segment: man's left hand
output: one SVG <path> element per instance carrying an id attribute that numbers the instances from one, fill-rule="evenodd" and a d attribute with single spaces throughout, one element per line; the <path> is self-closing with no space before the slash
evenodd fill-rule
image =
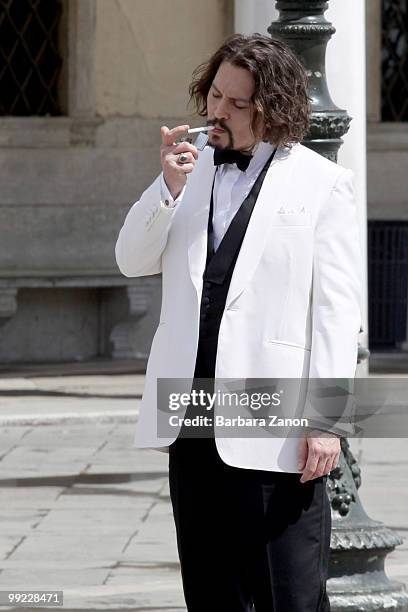
<path id="1" fill-rule="evenodd" d="M 299 470 L 303 473 L 300 482 L 302 483 L 325 475 L 337 467 L 341 450 L 340 443 L 340 439 L 334 434 L 317 430 L 311 430 L 301 442 L 299 462 Z"/>

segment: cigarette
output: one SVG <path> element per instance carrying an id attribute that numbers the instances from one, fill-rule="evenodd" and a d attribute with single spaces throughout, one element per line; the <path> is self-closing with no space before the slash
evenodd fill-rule
<path id="1" fill-rule="evenodd" d="M 204 126 L 206 127 L 202 127 L 192 128 L 188 130 L 188 134 L 198 133 L 203 132 L 207 132 L 214 129 L 215 126 Z"/>

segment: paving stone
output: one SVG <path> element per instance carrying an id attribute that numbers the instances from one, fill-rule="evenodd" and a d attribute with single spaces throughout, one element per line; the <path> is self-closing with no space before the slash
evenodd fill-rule
<path id="1" fill-rule="evenodd" d="M 38 466 L 31 465 L 15 466 L 12 464 L 4 466 L 0 466 L 0 480 L 5 479 L 36 479 L 43 477 L 56 477 L 56 473 L 61 477 L 65 477 L 74 476 L 81 472 L 85 471 L 87 464 L 86 462 L 72 462 L 64 464 L 59 464 L 56 470 L 56 466 L 44 461 L 38 464 Z"/>
<path id="2" fill-rule="evenodd" d="M 144 385 L 144 375 L 117 375 L 113 376 L 99 375 L 86 375 L 55 377 L 57 376 L 41 377 L 33 377 L 29 379 L 11 379 L 11 381 L 15 380 L 18 387 L 19 381 L 23 380 L 27 381 L 26 383 L 37 389 L 48 390 L 55 390 L 69 392 L 79 392 L 85 390 L 96 395 L 105 392 L 116 397 L 121 394 L 134 394 L 142 392 Z M 9 388 L 15 388 L 9 378 Z"/>
<path id="3" fill-rule="evenodd" d="M 144 502 L 139 501 L 134 507 L 125 509 L 121 508 L 93 508 L 77 509 L 79 508 L 65 509 L 53 509 L 38 525 L 36 529 L 36 533 L 43 532 L 48 534 L 53 533 L 59 533 L 63 532 L 65 535 L 79 533 L 94 533 L 105 534 L 109 531 L 110 535 L 119 534 L 131 534 L 141 527 L 142 521 L 151 505 L 150 499 Z"/>
<path id="4" fill-rule="evenodd" d="M 151 497 L 138 496 L 138 497 L 122 495 L 115 493 L 96 494 L 97 486 L 80 485 L 76 485 L 67 490 L 62 493 L 54 507 L 58 508 L 102 508 L 134 508 L 140 503 L 144 501 L 148 504 L 152 503 Z"/>
<path id="5" fill-rule="evenodd" d="M 124 440 L 129 442 L 129 445 L 133 445 L 134 434 L 135 432 L 135 427 L 133 424 L 125 423 L 118 423 L 114 428 L 109 438 L 110 442 L 115 442 Z"/>
<path id="6" fill-rule="evenodd" d="M 14 508 L 2 509 L 0 511 L 0 518 L 1 532 L 10 535 L 20 535 L 28 533 L 32 529 L 36 527 L 48 514 L 50 510 L 26 509 L 20 508 L 18 509 Z"/>
<path id="7" fill-rule="evenodd" d="M 106 581 L 106 586 L 118 588 L 123 585 L 124 588 L 132 586 L 132 592 L 131 596 L 135 606 L 144 607 L 148 609 L 156 610 L 165 606 L 177 606 L 182 607 L 184 603 L 180 570 L 176 568 L 163 567 L 159 568 L 120 567 L 110 572 Z"/>
<path id="8" fill-rule="evenodd" d="M 120 465 L 127 464 L 129 469 L 134 472 L 155 472 L 168 473 L 168 456 L 161 452 L 148 450 L 143 450 L 135 448 L 120 450 L 118 449 L 114 451 L 105 448 L 92 455 L 91 462 L 90 472 L 95 472 L 100 469 L 100 466 L 106 466 L 107 469 L 110 464 Z"/>
<path id="9" fill-rule="evenodd" d="M 69 448 L 79 448 L 83 447 L 89 451 L 93 448 L 98 448 L 107 438 L 114 428 L 113 424 L 105 424 L 97 423 L 91 428 L 86 428 L 82 425 L 45 425 L 33 427 L 23 439 L 21 442 L 21 446 L 39 447 L 43 446 L 47 448 L 58 448 L 62 446 Z"/>
<path id="10" fill-rule="evenodd" d="M 12 588 L 60 588 L 64 590 L 66 610 L 144 610 L 175 612 L 185 611 L 174 524 L 168 486 L 168 454 L 150 449 L 138 449 L 133 445 L 135 423 L 103 422 L 29 426 L 0 428 L 0 456 L 7 455 L 0 463 L 0 478 L 54 476 L 56 486 L 0 487 L 0 588 L 7 584 Z M 370 517 L 396 527 L 403 537 L 408 536 L 408 459 L 406 440 L 352 440 L 355 456 L 361 459 L 363 483 L 359 494 Z M 0 396 L 0 415 L 34 413 L 46 416 L 51 410 L 58 414 L 69 413 L 77 415 L 108 410 L 113 414 L 115 409 L 127 405 L 137 409 L 136 400 L 113 400 L 108 397 L 120 388 L 110 377 L 67 380 L 50 377 L 49 381 L 35 382 L 50 390 L 98 394 L 98 385 L 105 398 L 48 397 L 44 398 L 8 397 L 6 403 Z M 408 545 L 406 541 L 387 557 L 386 569 L 390 577 L 408 582 Z M 98 481 L 69 483 L 58 478 L 64 476 L 98 477 Z"/>
<path id="11" fill-rule="evenodd" d="M 18 534 L 8 535 L 7 532 L 2 530 L 0 537 L 0 560 L 8 557 L 16 546 L 21 541 L 24 536 L 23 534 Z"/>
<path id="12" fill-rule="evenodd" d="M 67 568 L 59 569 L 52 567 L 34 567 L 28 562 L 25 567 L 21 567 L 17 569 L 3 569 L 0 574 L 0 588 L 5 591 L 4 584 L 11 588 L 24 590 L 37 589 L 45 590 L 49 589 L 60 590 L 82 586 L 88 587 L 101 585 L 107 577 L 109 572 L 109 568 L 91 569 L 82 568 L 72 569 Z"/>
<path id="13" fill-rule="evenodd" d="M 167 479 L 164 486 L 161 491 L 160 493 L 160 497 L 164 498 L 162 499 L 170 500 L 170 496 L 169 483 L 168 479 Z"/>
<path id="14" fill-rule="evenodd" d="M 360 440 L 355 440 L 351 441 L 352 448 L 358 455 L 359 462 L 362 468 L 370 464 L 408 464 L 407 438 L 383 438 L 379 439 L 373 438 L 367 438 Z"/>
<path id="15" fill-rule="evenodd" d="M 370 465 L 365 468 L 362 474 L 362 485 L 359 491 L 360 498 L 366 511 L 371 518 L 384 522 L 389 526 L 397 528 L 408 528 L 408 474 L 405 468 L 395 465 L 393 470 L 390 466 L 382 465 Z"/>
<path id="16" fill-rule="evenodd" d="M 4 425 L 33 424 L 51 426 L 55 424 L 63 425 L 73 420 L 80 422 L 76 424 L 92 424 L 99 419 L 107 423 L 113 423 L 119 419 L 129 422 L 136 422 L 140 405 L 140 400 L 123 398 L 112 398 L 56 397 L 29 397 L 0 398 L 0 422 Z"/>
<path id="17" fill-rule="evenodd" d="M 99 468 L 105 468 L 109 471 L 110 468 L 114 468 L 116 466 L 121 466 L 126 468 L 130 471 L 136 471 L 142 467 L 145 472 L 146 466 L 141 463 L 139 453 L 132 449 L 128 449 L 109 451 L 104 448 L 94 453 L 90 456 L 88 455 L 91 465 L 90 469 Z"/>
<path id="18" fill-rule="evenodd" d="M 179 560 L 175 538 L 170 538 L 161 540 L 149 541 L 141 540 L 136 538 L 120 557 L 121 561 L 128 563 L 133 563 L 137 565 L 147 565 L 151 564 L 152 568 L 163 566 L 170 567 L 179 567 Z"/>
<path id="19" fill-rule="evenodd" d="M 9 465 L 24 466 L 30 465 L 35 468 L 40 472 L 42 468 L 42 464 L 46 461 L 53 465 L 71 462 L 77 462 L 88 463 L 89 457 L 91 453 L 89 448 L 75 448 L 69 447 L 57 448 L 42 446 L 30 446 L 20 446 L 16 447 L 2 459 L 1 466 L 6 467 Z"/>
<path id="20" fill-rule="evenodd" d="M 404 543 L 396 548 L 392 553 L 387 556 L 385 566 L 387 575 L 392 579 L 397 580 L 408 586 L 408 531 L 399 531 L 399 535 L 404 538 Z"/>
<path id="21" fill-rule="evenodd" d="M 59 565 L 69 558 L 71 561 L 76 560 L 79 568 L 84 559 L 106 563 L 107 559 L 111 564 L 113 559 L 118 559 L 128 540 L 128 534 L 116 533 L 117 534 L 106 533 L 102 536 L 96 533 L 73 533 L 69 531 L 65 534 L 62 530 L 60 534 L 44 532 L 33 533 L 22 542 L 10 556 L 13 560 L 25 562 L 29 561 L 40 562 L 44 557 L 49 561 L 53 561 Z"/>
<path id="22" fill-rule="evenodd" d="M 17 443 L 17 442 L 22 443 L 25 437 L 30 431 L 33 428 L 29 427 L 0 427 L 0 451 L 2 451 L 4 446 L 5 445 Z"/>
<path id="23" fill-rule="evenodd" d="M 110 582 L 100 587 L 79 589 L 65 589 L 64 594 L 64 607 L 75 609 L 81 605 L 81 609 L 100 610 L 106 610 L 131 609 L 143 608 L 157 612 L 162 609 L 171 612 L 185 611 L 184 599 L 182 594 L 181 577 L 176 571 L 168 570 L 163 570 L 154 574 L 150 569 L 137 569 L 126 578 L 124 584 L 119 577 L 115 585 L 115 578 L 112 577 Z"/>
<path id="24" fill-rule="evenodd" d="M 51 508 L 58 503 L 59 496 L 64 491 L 65 487 L 51 487 L 45 486 L 43 487 L 0 487 L 0 507 L 12 509 L 26 508 L 35 509 L 47 509 Z M 1 531 L 1 522 L 0 529 Z"/>
<path id="25" fill-rule="evenodd" d="M 94 484 L 90 483 L 88 486 L 90 491 L 94 491 L 97 494 L 110 493 L 114 495 L 119 495 L 137 498 L 136 497 L 144 496 L 152 498 L 157 498 L 161 497 L 161 492 L 164 488 L 167 481 L 167 476 L 163 477 L 159 475 L 151 474 L 136 473 L 134 474 L 126 474 L 124 475 L 133 479 L 129 481 L 118 483 L 102 483 Z"/>
<path id="26" fill-rule="evenodd" d="M 55 561 L 55 560 L 48 556 L 42 556 L 44 557 L 38 558 L 34 566 L 31 559 L 26 561 L 19 559 L 17 560 L 12 557 L 4 559 L 0 562 L 0 571 L 11 570 L 17 570 L 34 567 L 40 571 L 46 576 L 48 572 L 65 568 L 69 571 L 78 571 L 79 569 L 88 570 L 96 570 L 101 569 L 105 570 L 113 569 L 118 566 L 118 559 L 88 559 L 86 558 L 79 564 L 77 559 L 66 559 L 63 564 L 60 561 L 57 567 Z"/>
<path id="27" fill-rule="evenodd" d="M 5 392 L 3 391 L 17 390 L 21 391 L 34 390 L 36 389 L 36 385 L 34 382 L 24 378 L 8 378 L 4 379 L 0 379 L 0 394 Z"/>
<path id="28" fill-rule="evenodd" d="M 153 506 L 149 513 L 147 518 L 143 523 L 137 533 L 132 539 L 121 556 L 121 560 L 125 560 L 134 563 L 138 563 L 175 564 L 179 563 L 177 548 L 176 534 L 171 505 L 163 502 L 159 502 Z"/>

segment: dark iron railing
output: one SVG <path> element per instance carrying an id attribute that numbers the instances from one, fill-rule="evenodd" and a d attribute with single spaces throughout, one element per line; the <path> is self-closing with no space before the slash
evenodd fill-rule
<path id="1" fill-rule="evenodd" d="M 407 330 L 408 263 L 408 222 L 398 221 L 368 221 L 368 270 L 369 304 L 369 330 L 370 348 L 382 347 L 387 348 L 398 348 L 398 344 L 406 340 Z"/>

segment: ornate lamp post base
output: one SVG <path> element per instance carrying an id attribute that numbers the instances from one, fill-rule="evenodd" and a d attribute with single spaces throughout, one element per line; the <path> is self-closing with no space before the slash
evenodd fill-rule
<path id="1" fill-rule="evenodd" d="M 342 454 L 338 468 L 332 474 L 328 482 L 328 490 L 332 508 L 333 526 L 332 532 L 328 587 L 333 612 L 347 612 L 388 610 L 401 611 L 408 611 L 408 596 L 403 585 L 389 580 L 384 571 L 385 558 L 402 540 L 396 533 L 381 523 L 370 519 L 365 512 L 360 501 L 357 490 L 361 483 L 360 469 L 350 450 L 346 440 L 342 440 Z"/>
<path id="2" fill-rule="evenodd" d="M 385 557 L 402 542 L 398 535 L 381 523 L 371 520 L 362 507 L 357 490 L 361 483 L 360 470 L 351 452 L 347 441 L 343 438 L 341 459 L 338 468 L 332 472 L 328 481 L 328 491 L 331 503 L 333 523 L 328 587 L 332 612 L 377 611 L 381 610 L 408 611 L 408 596 L 403 585 L 389 580 L 384 571 Z M 325 18 L 324 14 L 328 7 L 328 2 L 324 0 L 277 0 L 276 7 L 279 11 L 279 17 L 267 30 L 275 38 L 279 38 L 288 44 L 303 61 L 309 76 L 309 95 L 311 99 L 312 112 L 310 130 L 303 144 L 333 161 L 337 161 L 337 154 L 342 142 L 342 137 L 348 130 L 351 119 L 345 110 L 337 108 L 331 98 L 328 89 L 325 71 L 326 46 L 336 29 Z M 370 353 L 360 346 L 358 360 L 364 359 Z"/>

